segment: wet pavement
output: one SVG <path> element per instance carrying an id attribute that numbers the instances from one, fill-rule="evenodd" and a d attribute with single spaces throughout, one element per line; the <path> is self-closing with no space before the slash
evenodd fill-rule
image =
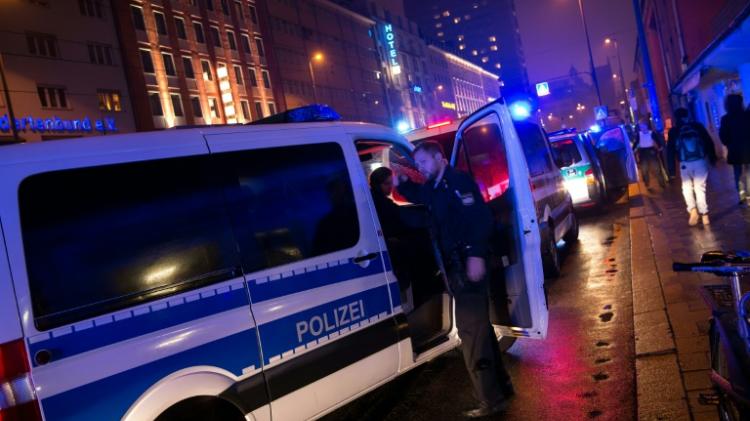
<path id="1" fill-rule="evenodd" d="M 580 241 L 566 252 L 562 274 L 558 279 L 548 281 L 550 316 L 548 335 L 544 341 L 518 340 L 505 355 L 505 361 L 514 381 L 516 393 L 507 412 L 495 419 L 516 420 L 581 420 L 585 419 L 612 420 L 634 419 L 636 415 L 633 329 L 628 208 L 626 198 L 604 211 L 594 211 L 582 218 Z M 326 419 L 441 420 L 461 419 L 461 411 L 472 408 L 475 403 L 459 351 L 453 351 L 431 362 L 332 416 Z"/>

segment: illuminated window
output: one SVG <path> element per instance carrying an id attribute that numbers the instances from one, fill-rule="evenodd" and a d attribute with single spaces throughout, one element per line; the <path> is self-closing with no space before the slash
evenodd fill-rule
<path id="1" fill-rule="evenodd" d="M 99 108 L 101 111 L 114 112 L 118 112 L 122 111 L 121 104 L 121 96 L 119 91 L 115 90 L 97 90 L 97 95 L 99 104 Z"/>
<path id="2" fill-rule="evenodd" d="M 496 69 L 500 69 L 501 68 L 501 64 L 500 63 L 496 63 L 495 66 Z"/>
<path id="3" fill-rule="evenodd" d="M 482 57 L 481 59 L 482 63 L 487 63 L 488 61 L 488 57 L 484 56 L 486 57 Z"/>
<path id="4" fill-rule="evenodd" d="M 464 39 L 464 35 L 458 35 L 457 37 L 458 41 L 463 41 Z"/>
<path id="5" fill-rule="evenodd" d="M 460 17 L 455 17 L 453 20 L 454 24 L 456 24 L 460 23 L 461 19 Z"/>
<path id="6" fill-rule="evenodd" d="M 472 50 L 472 54 L 473 56 L 477 56 L 478 55 L 478 51 L 476 50 Z"/>
<path id="7" fill-rule="evenodd" d="M 442 27 L 442 23 L 436 23 L 435 26 L 435 28 L 440 28 Z"/>
<path id="8" fill-rule="evenodd" d="M 438 32 L 437 35 L 438 37 L 442 37 L 444 36 L 444 32 L 440 31 L 442 32 Z"/>
<path id="9" fill-rule="evenodd" d="M 459 50 L 464 50 L 465 48 L 465 44 L 461 44 L 458 46 Z"/>
<path id="10" fill-rule="evenodd" d="M 450 15 L 450 11 L 446 10 L 442 13 L 442 16 L 447 17 L 451 16 Z"/>
<path id="11" fill-rule="evenodd" d="M 493 51 L 498 51 L 498 47 L 496 45 L 492 45 L 491 47 L 490 45 L 490 50 Z"/>
<path id="12" fill-rule="evenodd" d="M 209 101 L 209 105 L 210 109 L 211 117 L 216 119 L 220 118 L 220 112 L 219 108 L 218 101 L 217 99 L 213 97 L 209 97 L 208 99 Z"/>
<path id="13" fill-rule="evenodd" d="M 489 39 L 490 42 L 496 42 L 496 37 L 494 36 L 490 36 Z"/>
<path id="14" fill-rule="evenodd" d="M 201 66 L 204 80 L 208 81 L 212 81 L 213 80 L 213 76 L 210 64 L 207 60 L 201 60 Z"/>

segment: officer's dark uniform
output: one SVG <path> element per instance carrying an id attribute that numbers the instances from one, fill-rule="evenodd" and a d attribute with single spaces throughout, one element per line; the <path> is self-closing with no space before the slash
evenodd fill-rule
<path id="1" fill-rule="evenodd" d="M 462 352 L 477 398 L 488 405 L 492 405 L 503 399 L 503 387 L 510 382 L 499 355 L 497 340 L 489 319 L 488 287 L 486 278 L 476 283 L 469 280 L 466 275 L 466 259 L 472 256 L 486 259 L 489 237 L 493 226 L 491 211 L 484 201 L 474 180 L 468 175 L 448 166 L 437 186 L 431 180 L 422 185 L 409 181 L 401 182 L 397 190 L 410 201 L 426 205 L 430 209 L 436 238 L 444 261 L 450 286 L 456 302 L 456 323 L 462 343 Z"/>

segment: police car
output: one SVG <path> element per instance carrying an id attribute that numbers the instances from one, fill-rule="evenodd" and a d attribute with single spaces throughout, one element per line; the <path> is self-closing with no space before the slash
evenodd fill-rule
<path id="1" fill-rule="evenodd" d="M 566 129 L 548 134 L 555 163 L 559 168 L 564 180 L 564 184 L 576 206 L 604 205 L 607 195 L 607 187 L 605 178 L 589 134 L 585 132 L 579 132 L 574 129 Z"/>
<path id="2" fill-rule="evenodd" d="M 500 202 L 508 201 L 504 196 L 510 185 L 509 171 L 508 167 L 512 158 L 501 150 L 504 143 L 520 143 L 522 150 L 522 157 L 526 164 L 533 202 L 541 230 L 541 250 L 546 277 L 555 277 L 560 274 L 561 262 L 558 243 L 564 240 L 569 245 L 577 240 L 579 231 L 578 222 L 571 197 L 566 188 L 562 177 L 554 162 L 546 134 L 539 125 L 520 118 L 513 118 L 508 126 L 508 132 L 496 139 L 475 140 L 473 145 L 466 142 L 456 144 L 457 135 L 460 124 L 456 122 L 445 121 L 432 124 L 423 129 L 415 130 L 406 134 L 407 139 L 416 144 L 427 139 L 439 142 L 448 155 L 453 151 L 453 160 L 459 169 L 472 172 L 481 188 L 485 188 L 485 199 L 492 203 L 496 199 Z M 493 163 L 479 172 L 468 164 L 467 155 L 472 159 Z M 501 214 L 512 207 L 508 202 L 496 207 Z M 514 229 L 505 215 L 499 220 L 505 222 L 508 230 Z M 491 143 L 495 141 L 499 142 L 499 147 Z M 510 237 L 510 231 L 505 237 Z"/>
<path id="3" fill-rule="evenodd" d="M 412 144 L 389 128 L 371 124 L 339 122 L 332 111 L 315 107 L 287 112 L 273 124 L 195 128 L 6 146 L 0 155 L 0 419 L 5 420 L 243 420 L 290 420 L 318 418 L 458 345 L 451 300 L 442 286 L 442 273 L 427 231 L 407 240 L 424 249 L 414 271 L 401 271 L 385 241 L 366 181 L 371 169 L 398 161 L 407 166 Z M 503 215 L 512 225 L 503 253 L 490 259 L 496 325 L 503 335 L 540 339 L 546 336 L 547 315 L 540 255 L 540 233 L 523 153 L 504 105 L 496 101 L 477 112 L 459 127 L 459 137 L 468 144 L 480 143 L 507 157 L 507 178 L 482 187 L 490 201 L 504 191 L 512 208 Z M 461 165 L 477 174 L 490 174 L 475 152 L 467 151 Z M 400 283 L 412 283 L 415 292 L 408 307 L 402 301 Z"/>

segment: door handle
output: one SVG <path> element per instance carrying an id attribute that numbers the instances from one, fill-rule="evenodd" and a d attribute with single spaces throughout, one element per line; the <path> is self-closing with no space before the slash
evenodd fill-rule
<path id="1" fill-rule="evenodd" d="M 365 255 L 353 258 L 353 263 L 358 264 L 367 261 L 373 260 L 377 258 L 378 257 L 378 253 L 373 252 Z"/>

